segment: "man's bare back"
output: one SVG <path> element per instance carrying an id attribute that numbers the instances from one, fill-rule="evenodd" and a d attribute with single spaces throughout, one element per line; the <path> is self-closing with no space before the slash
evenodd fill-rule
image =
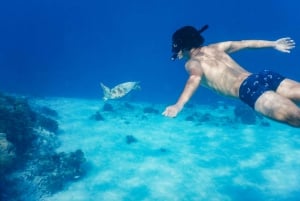
<path id="1" fill-rule="evenodd" d="M 193 50 L 192 55 L 189 62 L 187 62 L 186 66 L 186 70 L 190 72 L 190 68 L 193 68 L 193 61 L 199 64 L 194 66 L 196 68 L 201 68 L 201 72 L 203 72 L 201 80 L 201 85 L 209 88 L 225 96 L 238 97 L 239 88 L 244 79 L 250 75 L 250 73 L 244 69 L 239 65 L 226 53 L 218 48 L 218 44 L 212 45 Z"/>
<path id="2" fill-rule="evenodd" d="M 162 114 L 168 117 L 176 117 L 190 99 L 200 84 L 209 88 L 223 95 L 239 98 L 255 110 L 260 113 L 271 119 L 291 125 L 291 126 L 300 127 L 300 110 L 296 103 L 300 103 L 300 83 L 286 78 L 275 72 L 269 70 L 265 70 L 254 74 L 247 71 L 234 61 L 228 54 L 247 48 L 273 48 L 282 52 L 289 53 L 295 46 L 294 40 L 287 38 L 281 38 L 275 41 L 255 40 L 230 41 L 217 43 L 207 46 L 201 46 L 204 40 L 200 33 L 207 29 L 207 25 L 198 31 L 194 27 L 188 26 L 183 27 L 175 32 L 172 37 L 173 41 L 172 48 L 173 54 L 172 59 L 187 59 L 185 67 L 189 75 L 187 82 L 177 102 L 173 105 L 168 106 Z"/>

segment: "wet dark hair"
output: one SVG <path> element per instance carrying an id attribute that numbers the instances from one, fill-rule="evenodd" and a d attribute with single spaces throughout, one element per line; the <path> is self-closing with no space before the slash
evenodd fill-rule
<path id="1" fill-rule="evenodd" d="M 179 51 L 182 50 L 191 50 L 189 49 L 200 47 L 204 42 L 204 38 L 200 34 L 208 28 L 208 25 L 205 25 L 199 30 L 191 26 L 185 26 L 179 29 L 173 34 L 172 39 L 172 52 L 174 53 L 171 59 L 174 60 L 176 59 Z"/>

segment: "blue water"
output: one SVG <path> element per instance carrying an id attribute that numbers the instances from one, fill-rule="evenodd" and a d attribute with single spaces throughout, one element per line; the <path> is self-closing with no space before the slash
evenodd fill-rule
<path id="1" fill-rule="evenodd" d="M 289 36 L 300 42 L 298 25 L 300 21 L 298 14 L 299 3 L 295 2 L 287 3 L 277 0 L 262 1 L 256 0 L 246 2 L 235 0 L 224 1 L 220 0 L 202 1 L 195 0 L 179 1 L 162 1 L 158 0 L 146 1 L 131 0 L 127 1 L 110 1 L 50 0 L 38 1 L 13 0 L 0 2 L 0 23 L 1 27 L 0 38 L 0 90 L 9 92 L 45 96 L 91 97 L 96 98 L 103 96 L 98 83 L 102 82 L 112 86 L 121 82 L 131 80 L 140 80 L 143 89 L 137 98 L 149 101 L 175 101 L 182 88 L 186 78 L 186 74 L 183 68 L 183 62 L 174 62 L 170 61 L 171 37 L 172 33 L 181 26 L 188 25 L 200 27 L 204 24 L 209 24 L 210 28 L 204 33 L 206 44 L 227 40 L 254 39 L 265 39 L 274 40 L 281 37 Z M 252 71 L 257 71 L 267 67 L 296 79 L 300 77 L 299 60 L 300 48 L 295 48 L 290 55 L 271 50 L 246 50 L 232 55 L 239 61 L 241 65 Z M 212 93 L 201 89 L 194 98 L 200 101 L 217 97 Z"/>
<path id="2" fill-rule="evenodd" d="M 245 50 L 232 55 L 241 65 L 250 71 L 255 72 L 266 68 L 271 69 L 295 80 L 300 80 L 300 49 L 297 44 L 300 40 L 300 19 L 298 15 L 300 5 L 297 1 L 285 2 L 277 0 L 254 0 L 250 1 L 230 0 L 212 0 L 208 1 L 192 0 L 179 1 L 157 0 L 148 1 L 134 0 L 121 1 L 77 0 L 12 0 L 0 2 L 0 91 L 42 97 L 62 97 L 102 99 L 102 92 L 100 82 L 112 86 L 127 81 L 139 81 L 143 89 L 131 95 L 130 100 L 137 102 L 161 103 L 165 106 L 175 102 L 185 83 L 187 76 L 183 66 L 183 61 L 171 62 L 171 37 L 174 31 L 183 25 L 191 25 L 197 27 L 209 24 L 209 28 L 203 35 L 205 39 L 205 44 L 229 40 L 256 39 L 275 40 L 282 37 L 291 36 L 296 42 L 296 47 L 290 54 L 285 54 L 272 49 Z M 251 146 L 252 160 L 264 160 L 263 166 L 275 163 L 269 173 L 265 172 L 265 177 L 257 175 L 259 171 L 246 172 L 254 179 L 247 179 L 247 188 L 227 185 L 220 187 L 218 193 L 224 192 L 231 196 L 229 200 L 264 200 L 263 196 L 256 192 L 256 188 L 248 188 L 256 183 L 265 183 L 260 179 L 276 173 L 276 167 L 280 166 L 273 154 L 271 159 L 260 159 L 260 155 L 255 155 L 255 148 Z M 191 102 L 215 105 L 216 101 L 231 102 L 232 100 L 218 95 L 206 89 L 200 88 L 192 98 Z M 277 189 L 287 192 L 287 200 L 290 195 L 285 181 L 282 188 L 278 180 L 273 181 L 271 175 L 266 183 L 271 185 L 262 190 L 273 190 L 272 184 L 279 185 Z M 289 172 L 288 178 L 293 178 L 294 173 L 299 179 L 299 163 L 293 162 L 287 168 Z M 288 138 L 294 135 L 282 124 L 279 129 L 286 128 L 283 136 Z M 299 182 L 294 181 L 291 192 L 299 193 Z M 133 194 L 143 193 L 144 187 L 133 189 Z M 280 173 L 279 180 L 284 177 L 285 167 L 280 167 Z M 295 143 L 294 157 L 298 154 L 299 143 Z M 229 149 L 230 145 L 225 145 L 229 154 L 235 151 Z M 226 183 L 231 180 L 231 173 L 228 178 L 224 176 Z M 295 201 L 298 196 L 292 193 L 291 198 Z M 235 178 L 243 183 L 244 178 Z M 285 139 L 277 138 L 276 143 Z M 196 169 L 204 165 L 200 163 Z M 180 192 L 182 197 L 187 194 Z M 190 182 L 185 177 L 185 183 Z M 172 178 L 170 174 L 165 178 Z M 287 144 L 292 146 L 290 140 Z M 291 165 L 295 163 L 296 169 Z M 188 194 L 192 197 L 198 195 Z M 257 134 L 255 139 L 260 139 Z M 264 156 L 270 156 L 268 152 Z M 186 190 L 191 186 L 187 185 Z"/>

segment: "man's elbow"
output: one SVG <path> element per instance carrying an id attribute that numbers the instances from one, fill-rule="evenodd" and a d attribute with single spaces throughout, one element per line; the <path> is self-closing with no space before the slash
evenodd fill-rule
<path id="1" fill-rule="evenodd" d="M 189 79 L 189 84 L 196 86 L 198 86 L 200 84 L 201 80 L 201 76 L 193 75 L 191 75 Z"/>

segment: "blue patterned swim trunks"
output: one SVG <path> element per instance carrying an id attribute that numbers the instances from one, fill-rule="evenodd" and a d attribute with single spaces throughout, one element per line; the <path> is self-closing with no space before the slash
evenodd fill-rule
<path id="1" fill-rule="evenodd" d="M 257 100 L 264 92 L 269 91 L 276 91 L 281 82 L 286 78 L 279 74 L 269 70 L 265 70 L 261 72 L 256 74 L 252 74 L 247 77 L 242 83 L 239 90 L 239 95 L 240 99 L 251 107 L 254 108 L 255 103 Z"/>

